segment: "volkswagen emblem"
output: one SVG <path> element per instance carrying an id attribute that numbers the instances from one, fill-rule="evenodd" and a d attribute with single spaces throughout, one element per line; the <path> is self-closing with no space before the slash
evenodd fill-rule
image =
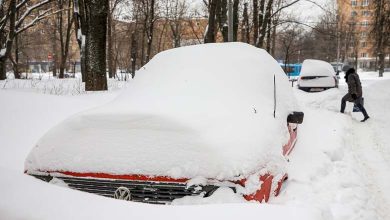
<path id="1" fill-rule="evenodd" d="M 114 194 L 114 198 L 117 199 L 129 201 L 131 200 L 131 194 L 129 189 L 125 187 L 122 187 L 122 186 L 118 188 L 117 189 Z"/>

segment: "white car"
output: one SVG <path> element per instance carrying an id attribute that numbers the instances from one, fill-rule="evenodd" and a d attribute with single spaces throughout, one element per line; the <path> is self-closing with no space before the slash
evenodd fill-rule
<path id="1" fill-rule="evenodd" d="M 266 201 L 279 193 L 282 183 L 287 177 L 286 169 L 287 161 L 284 156 L 290 153 L 296 141 L 298 126 L 303 120 L 303 112 L 296 112 L 297 106 L 286 76 L 276 61 L 265 51 L 243 43 L 224 43 L 183 47 L 166 51 L 157 55 L 140 70 L 123 93 L 113 101 L 101 107 L 80 113 L 66 120 L 50 130 L 34 147 L 25 162 L 25 172 L 43 180 L 62 183 L 70 188 L 114 198 L 147 203 L 168 204 L 177 199 L 188 196 L 199 195 L 206 197 L 210 196 L 221 187 L 229 188 L 247 200 Z"/>
<path id="2" fill-rule="evenodd" d="M 330 88 L 334 88 L 338 87 L 338 78 L 331 64 L 327 62 L 320 60 L 308 59 L 303 62 L 301 71 L 300 76 L 298 80 L 298 88 L 305 91 L 312 92 L 316 92 L 325 90 Z"/>

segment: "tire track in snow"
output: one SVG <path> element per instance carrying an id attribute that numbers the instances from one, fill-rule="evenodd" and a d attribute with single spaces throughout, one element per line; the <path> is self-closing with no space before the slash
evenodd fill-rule
<path id="1" fill-rule="evenodd" d="M 352 121 L 351 126 L 351 134 L 348 138 L 351 144 L 350 148 L 356 160 L 357 165 L 363 173 L 366 178 L 364 182 L 365 182 L 370 194 L 370 200 L 377 215 L 377 219 L 384 220 L 390 219 L 390 208 L 388 199 L 390 198 L 384 195 L 384 188 L 388 181 L 383 182 L 381 177 L 386 178 L 390 169 L 389 168 L 388 164 L 379 151 L 382 149 L 379 142 L 377 142 L 374 128 L 372 123 L 374 123 L 373 118 L 370 122 L 364 124 Z"/>

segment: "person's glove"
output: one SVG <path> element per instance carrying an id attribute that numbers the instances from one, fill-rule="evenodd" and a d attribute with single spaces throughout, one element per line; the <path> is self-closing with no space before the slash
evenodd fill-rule
<path id="1" fill-rule="evenodd" d="M 351 95 L 354 100 L 358 99 L 357 98 L 357 95 L 355 94 L 353 94 Z"/>

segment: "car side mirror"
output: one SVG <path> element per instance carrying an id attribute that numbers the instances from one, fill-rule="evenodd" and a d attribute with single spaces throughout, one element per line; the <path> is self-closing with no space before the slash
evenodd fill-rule
<path id="1" fill-rule="evenodd" d="M 304 114 L 303 112 L 292 112 L 294 113 L 290 113 L 287 118 L 287 122 L 289 123 L 293 123 L 300 124 L 303 122 Z"/>

